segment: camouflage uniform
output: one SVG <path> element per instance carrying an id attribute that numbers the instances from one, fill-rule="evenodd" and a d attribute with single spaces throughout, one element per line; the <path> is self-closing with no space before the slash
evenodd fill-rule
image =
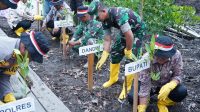
<path id="1" fill-rule="evenodd" d="M 145 34 L 145 27 L 146 27 L 144 23 L 141 19 L 139 15 L 135 12 L 127 8 L 117 7 L 111 7 L 113 8 L 109 8 L 108 11 L 109 18 L 103 22 L 103 26 L 105 31 L 105 35 L 111 35 L 111 27 L 114 27 L 121 30 L 121 32 L 117 34 L 115 38 L 111 39 L 114 40 L 114 44 L 112 45 L 111 52 L 111 60 L 112 64 L 114 64 L 119 63 L 122 59 L 124 55 L 124 50 L 126 46 L 126 41 L 123 34 L 124 33 L 128 30 L 126 29 L 131 29 L 134 35 L 134 41 L 132 49 L 133 53 L 137 56 L 139 54 L 142 43 L 143 38 Z"/>
<path id="2" fill-rule="evenodd" d="M 103 34 L 103 28 L 101 23 L 95 20 L 91 20 L 85 23 L 83 22 L 81 22 L 80 25 L 77 26 L 77 30 L 75 32 L 73 36 L 74 39 L 75 37 L 75 41 L 81 39 L 82 46 L 83 44 L 84 46 L 87 45 L 89 39 L 92 39 L 90 38 L 95 39 L 102 40 L 104 35 L 103 36 L 104 32 Z"/>
<path id="3" fill-rule="evenodd" d="M 89 8 L 89 12 L 87 12 L 91 15 L 99 16 L 98 15 L 98 7 L 101 1 L 102 0 L 94 0 L 90 3 Z"/>

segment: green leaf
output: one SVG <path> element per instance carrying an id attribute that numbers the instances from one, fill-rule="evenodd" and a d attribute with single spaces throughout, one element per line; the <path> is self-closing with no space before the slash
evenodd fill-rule
<path id="1" fill-rule="evenodd" d="M 152 35 L 150 45 L 150 49 L 152 54 L 154 54 L 155 46 L 155 37 L 156 36 Z"/>
<path id="2" fill-rule="evenodd" d="M 133 54 L 132 57 L 134 61 L 137 61 L 138 60 L 136 56 Z"/>
<path id="3" fill-rule="evenodd" d="M 157 73 L 151 72 L 150 75 L 153 81 L 154 80 L 156 81 L 160 79 L 160 72 Z"/>
<path id="4" fill-rule="evenodd" d="M 151 54 L 150 46 L 149 45 L 145 43 L 145 48 L 148 53 Z"/>

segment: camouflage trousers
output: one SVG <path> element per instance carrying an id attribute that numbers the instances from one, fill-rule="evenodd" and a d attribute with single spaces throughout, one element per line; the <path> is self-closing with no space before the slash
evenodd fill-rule
<path id="1" fill-rule="evenodd" d="M 126 41 L 124 35 L 121 33 L 119 33 L 117 34 L 115 39 L 113 39 L 114 43 L 112 45 L 110 55 L 111 53 L 111 55 L 110 59 L 112 64 L 115 64 L 120 63 L 120 62 L 123 58 L 125 54 L 124 55 L 124 50 L 126 47 Z M 145 33 L 145 31 L 143 30 L 139 30 L 136 32 L 134 32 L 134 41 L 132 47 L 132 51 L 133 53 L 136 57 L 140 57 L 139 56 L 142 51 L 141 50 L 143 40 Z M 127 60 L 127 61 L 126 63 L 132 62 L 130 61 L 132 60 Z"/>

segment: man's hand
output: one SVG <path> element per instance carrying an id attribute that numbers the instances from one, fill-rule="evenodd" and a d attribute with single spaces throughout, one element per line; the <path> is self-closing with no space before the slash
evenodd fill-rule
<path id="1" fill-rule="evenodd" d="M 75 46 L 76 44 L 76 42 L 74 41 L 69 41 L 69 45 L 71 46 Z"/>
<path id="2" fill-rule="evenodd" d="M 59 30 L 59 28 L 54 28 L 52 32 L 54 34 L 58 32 Z"/>
<path id="3" fill-rule="evenodd" d="M 46 30 L 46 26 L 43 22 L 42 28 L 41 26 L 41 31 L 44 32 Z"/>

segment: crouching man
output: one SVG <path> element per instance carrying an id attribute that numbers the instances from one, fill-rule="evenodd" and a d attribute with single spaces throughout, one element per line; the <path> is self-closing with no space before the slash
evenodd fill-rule
<path id="1" fill-rule="evenodd" d="M 15 75 L 17 70 L 18 69 L 20 64 L 22 64 L 17 61 L 17 55 L 19 54 L 23 56 L 28 55 L 28 59 L 29 61 L 33 61 L 41 63 L 43 62 L 43 57 L 49 50 L 49 45 L 46 38 L 43 34 L 39 32 L 35 32 L 31 31 L 30 34 L 24 33 L 21 35 L 20 39 L 11 38 L 7 37 L 3 38 L 2 36 L 0 39 L 0 63 L 0 101 L 2 101 L 5 103 L 11 102 L 16 100 L 13 94 L 13 93 L 10 81 L 10 77 L 11 75 Z"/>
<path id="2" fill-rule="evenodd" d="M 91 45 L 97 43 L 98 40 L 103 40 L 104 32 L 103 33 L 103 28 L 101 22 L 97 21 L 92 19 L 90 15 L 88 14 L 89 8 L 86 6 L 82 6 L 78 7 L 77 11 L 77 15 L 81 22 L 80 23 L 77 27 L 77 29 L 74 34 L 70 42 L 69 41 L 69 45 L 74 47 L 76 52 L 77 50 L 78 52 L 78 47 L 82 46 Z M 87 63 L 83 66 L 86 68 L 87 68 Z"/>
<path id="3" fill-rule="evenodd" d="M 138 112 L 146 112 L 146 110 L 148 103 L 148 99 L 153 95 L 157 94 L 158 96 L 157 107 L 158 105 L 159 112 L 168 112 L 168 110 L 167 106 L 169 106 L 173 105 L 177 102 L 181 102 L 187 95 L 187 91 L 186 87 L 183 86 L 182 81 L 183 73 L 182 75 L 183 66 L 182 57 L 180 51 L 175 49 L 172 41 L 170 37 L 164 36 L 160 36 L 156 38 L 155 47 L 155 51 L 154 60 L 152 65 L 150 68 L 140 72 L 139 77 L 139 99 Z M 133 86 L 131 91 L 128 95 L 128 99 L 131 104 L 133 100 L 133 91 L 134 89 Z M 155 76 L 158 78 L 153 78 L 153 76 Z"/>

